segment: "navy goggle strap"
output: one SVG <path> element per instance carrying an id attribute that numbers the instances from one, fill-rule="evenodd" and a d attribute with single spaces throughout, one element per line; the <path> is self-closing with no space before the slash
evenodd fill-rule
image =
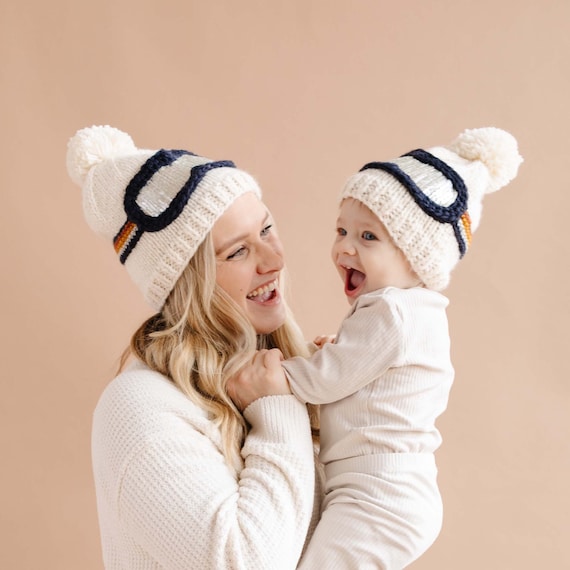
<path id="1" fill-rule="evenodd" d="M 157 232 L 165 228 L 178 218 L 192 195 L 197 186 L 207 173 L 213 169 L 221 167 L 236 167 L 232 161 L 220 161 L 210 162 L 193 167 L 187 180 L 164 211 L 155 216 L 149 215 L 143 211 L 136 201 L 141 191 L 158 170 L 171 164 L 183 155 L 195 155 L 190 152 L 182 150 L 166 150 L 162 149 L 157 152 L 146 161 L 127 186 L 124 199 L 124 208 L 127 219 L 113 240 L 114 246 L 123 265 L 145 232 Z"/>

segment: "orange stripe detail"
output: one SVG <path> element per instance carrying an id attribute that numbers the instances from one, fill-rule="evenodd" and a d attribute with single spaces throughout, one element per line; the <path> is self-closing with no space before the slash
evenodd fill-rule
<path id="1" fill-rule="evenodd" d="M 117 238 L 114 244 L 115 252 L 119 254 L 124 245 L 129 239 L 132 233 L 137 229 L 137 225 L 134 223 L 129 221 L 125 225 L 119 236 Z"/>
<path id="2" fill-rule="evenodd" d="M 472 239 L 471 226 L 471 220 L 469 215 L 466 211 L 461 217 L 461 219 L 465 232 L 468 247 L 469 245 L 470 247 Z"/>

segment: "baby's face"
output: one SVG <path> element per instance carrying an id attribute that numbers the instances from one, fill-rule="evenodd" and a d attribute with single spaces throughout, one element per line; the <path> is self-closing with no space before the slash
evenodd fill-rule
<path id="1" fill-rule="evenodd" d="M 342 202 L 337 223 L 337 235 L 331 251 L 333 261 L 344 283 L 344 291 L 350 304 L 353 304 L 360 295 L 390 286 L 401 288 L 409 288 L 421 285 L 420 281 L 399 248 L 397 248 L 384 226 L 371 210 L 358 200 L 347 198 Z"/>

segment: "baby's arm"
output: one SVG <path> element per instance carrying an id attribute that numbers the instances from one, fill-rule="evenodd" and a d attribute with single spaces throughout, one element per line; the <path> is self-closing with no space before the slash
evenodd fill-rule
<path id="1" fill-rule="evenodd" d="M 354 393 L 376 379 L 390 367 L 399 365 L 403 348 L 401 315 L 394 302 L 386 298 L 366 299 L 360 298 L 350 315 L 345 318 L 334 342 L 321 342 L 322 346 L 308 358 L 296 357 L 283 361 L 281 352 L 276 349 L 259 351 L 249 364 L 228 382 L 228 393 L 238 408 L 243 411 L 251 402 L 264 396 L 292 393 L 303 402 L 322 404 L 337 401 Z"/>
<path id="2" fill-rule="evenodd" d="M 353 310 L 344 320 L 334 343 L 325 343 L 308 358 L 295 357 L 282 362 L 292 391 L 301 401 L 317 404 L 323 404 L 337 401 L 354 393 L 376 379 L 390 367 L 399 365 L 403 347 L 402 334 L 402 318 L 396 303 L 391 299 L 383 297 L 362 297 L 357 302 Z"/>

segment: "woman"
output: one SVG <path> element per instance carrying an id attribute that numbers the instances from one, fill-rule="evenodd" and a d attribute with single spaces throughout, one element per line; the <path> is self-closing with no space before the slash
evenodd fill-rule
<path id="1" fill-rule="evenodd" d="M 86 219 L 94 231 L 113 240 L 115 252 L 155 313 L 135 333 L 126 356 L 134 356 L 105 390 L 95 410 L 92 437 L 92 456 L 104 561 L 106 569 L 294 568 L 317 519 L 320 491 L 315 482 L 314 453 L 309 411 L 294 397 L 281 377 L 253 379 L 247 389 L 240 388 L 242 414 L 228 395 L 229 380 L 259 349 L 279 348 L 285 357 L 305 353 L 304 342 L 279 292 L 283 262 L 282 247 L 255 180 L 228 161 L 214 162 L 183 150 L 138 150 L 128 134 L 106 126 L 81 129 L 68 143 L 67 164 L 70 177 L 82 187 Z M 271 360 L 276 352 L 262 351 L 254 358 Z"/>

